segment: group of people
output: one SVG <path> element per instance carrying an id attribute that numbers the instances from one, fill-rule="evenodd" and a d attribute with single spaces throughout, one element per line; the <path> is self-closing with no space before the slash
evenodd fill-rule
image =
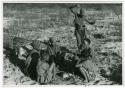
<path id="1" fill-rule="evenodd" d="M 77 13 L 72 9 L 76 6 L 71 6 L 73 7 L 70 7 L 71 12 L 75 15 L 74 23 L 75 27 L 75 34 L 77 41 L 78 51 L 74 53 L 75 52 L 69 52 L 74 56 L 67 58 L 70 59 L 71 59 L 70 64 L 68 61 L 66 65 L 66 58 L 65 60 L 66 53 L 70 53 L 68 52 L 64 52 L 61 48 L 61 46 L 57 45 L 54 39 L 55 38 L 50 37 L 48 41 L 43 41 L 45 42 L 39 41 L 40 42 L 39 44 L 44 44 L 48 47 L 44 49 L 41 49 L 37 46 L 39 46 L 37 42 L 37 41 L 34 40 L 31 44 L 31 46 L 34 48 L 31 50 L 27 51 L 28 53 L 26 56 L 25 66 L 24 71 L 26 75 L 30 77 L 34 80 L 36 80 L 41 84 L 45 84 L 53 81 L 54 80 L 55 80 L 57 74 L 57 70 L 63 70 L 63 72 L 67 71 L 64 69 L 67 68 L 70 70 L 71 70 L 71 73 L 75 73 L 75 71 L 79 71 L 83 78 L 85 82 L 88 82 L 93 80 L 96 78 L 97 70 L 96 66 L 91 60 L 93 57 L 91 50 L 90 43 L 91 45 L 91 41 L 88 37 L 87 39 L 86 30 L 85 22 L 87 22 L 91 24 L 94 24 L 94 22 L 88 22 L 90 21 L 86 19 L 84 12 L 85 11 L 81 8 L 79 13 Z M 68 65 L 70 65 L 69 68 L 68 67 Z"/>

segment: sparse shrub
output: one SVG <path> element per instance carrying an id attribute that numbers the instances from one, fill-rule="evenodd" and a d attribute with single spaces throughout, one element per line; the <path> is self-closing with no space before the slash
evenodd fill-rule
<path id="1" fill-rule="evenodd" d="M 120 64 L 115 68 L 114 69 L 110 78 L 110 79 L 119 83 L 120 84 L 122 84 L 122 64 Z"/>
<path id="2" fill-rule="evenodd" d="M 94 38 L 101 39 L 105 38 L 103 34 L 96 33 L 98 34 L 93 34 Z"/>

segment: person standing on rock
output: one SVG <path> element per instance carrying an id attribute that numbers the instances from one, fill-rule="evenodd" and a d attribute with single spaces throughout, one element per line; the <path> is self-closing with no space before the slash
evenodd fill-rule
<path id="1" fill-rule="evenodd" d="M 94 21 L 91 21 L 86 18 L 84 10 L 81 8 L 79 13 L 76 12 L 72 9 L 76 7 L 76 5 L 68 8 L 72 11 L 71 12 L 75 15 L 74 22 L 75 30 L 75 34 L 77 41 L 77 45 L 80 52 L 82 46 L 84 45 L 84 41 L 83 41 L 86 37 L 86 27 L 85 22 L 89 23 L 90 24 L 94 24 L 95 23 L 95 19 Z"/>

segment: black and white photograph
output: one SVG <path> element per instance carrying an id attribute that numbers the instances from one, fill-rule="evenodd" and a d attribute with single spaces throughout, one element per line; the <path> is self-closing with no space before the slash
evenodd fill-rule
<path id="1" fill-rule="evenodd" d="M 122 3 L 68 3 L 41 3 L 9 3 L 5 2 L 7 3 L 3 3 L 3 58 L 3 85 L 123 85 L 122 74 Z"/>

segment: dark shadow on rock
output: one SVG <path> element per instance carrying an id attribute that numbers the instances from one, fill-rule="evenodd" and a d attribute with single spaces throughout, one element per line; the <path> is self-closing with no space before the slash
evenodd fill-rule
<path id="1" fill-rule="evenodd" d="M 77 69 L 75 66 L 77 62 L 77 59 L 76 61 L 74 57 L 70 57 L 69 55 L 68 59 L 65 59 L 65 54 L 67 53 L 71 53 L 72 54 L 74 53 L 65 47 L 61 47 L 61 54 L 57 54 L 57 59 L 55 60 L 57 65 L 60 67 L 58 69 L 62 72 L 57 74 L 59 75 L 57 76 L 62 76 L 63 72 L 71 73 L 81 77 L 81 78 L 85 79 L 85 78 L 81 73 L 78 67 Z"/>
<path id="2" fill-rule="evenodd" d="M 16 56 L 15 50 L 11 49 L 9 49 L 9 58 L 10 62 L 16 66 L 18 66 L 23 73 L 24 73 L 25 63 L 25 61 L 24 60 L 20 60 L 17 55 Z"/>
<path id="3" fill-rule="evenodd" d="M 24 72 L 25 66 L 25 60 L 23 60 L 19 59 L 17 55 L 16 54 L 15 50 L 11 49 L 8 49 L 9 53 L 9 58 L 10 62 L 16 66 L 18 66 L 22 72 L 26 75 L 26 72 Z M 35 58 L 33 59 L 32 59 L 27 71 L 28 71 L 28 75 L 32 80 L 36 80 L 37 78 L 36 67 L 38 60 L 35 59 L 39 57 L 36 53 L 33 53 L 31 56 L 31 58 Z"/>
<path id="4" fill-rule="evenodd" d="M 33 80 L 37 80 L 37 74 L 36 67 L 38 62 L 39 56 L 39 54 L 35 52 L 36 53 L 31 54 L 31 57 L 32 59 L 28 68 L 28 73 L 29 77 Z"/>
<path id="5" fill-rule="evenodd" d="M 111 77 L 110 75 L 110 80 L 114 81 L 120 84 L 122 84 L 122 64 L 120 64 L 117 69 L 116 69 L 113 71 Z"/>
<path id="6" fill-rule="evenodd" d="M 108 71 L 104 69 L 102 69 L 100 70 L 101 74 L 101 76 L 105 77 L 106 78 L 119 84 L 122 84 L 122 64 L 119 65 L 119 66 L 115 68 L 116 67 L 109 68 L 109 70 Z M 105 74 L 108 72 L 110 72 L 110 74 Z"/>
<path id="7" fill-rule="evenodd" d="M 74 53 L 65 47 L 61 46 L 60 45 L 60 49 L 62 53 L 69 53 L 73 54 Z"/>

